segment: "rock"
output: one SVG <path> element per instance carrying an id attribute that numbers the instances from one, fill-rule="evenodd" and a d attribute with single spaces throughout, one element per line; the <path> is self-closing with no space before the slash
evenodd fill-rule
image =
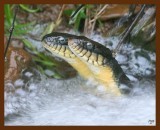
<path id="1" fill-rule="evenodd" d="M 104 13 L 100 16 L 100 20 L 106 20 L 110 19 L 117 18 L 128 15 L 130 5 L 128 4 L 111 4 L 113 5 L 109 5 L 105 10 Z M 135 14 L 136 13 L 140 10 L 140 8 L 138 5 L 135 10 Z"/>
<path id="2" fill-rule="evenodd" d="M 132 36 L 135 36 L 141 31 L 143 27 L 147 25 L 149 23 L 151 23 L 151 20 L 152 22 L 155 16 L 155 11 L 156 11 L 155 7 L 151 7 L 153 8 L 148 8 L 145 12 L 143 16 L 139 21 L 134 28 L 131 33 Z"/>
<path id="3" fill-rule="evenodd" d="M 31 62 L 31 58 L 29 54 L 27 52 L 20 48 L 9 47 L 8 50 L 6 57 L 7 61 L 6 59 L 5 66 L 5 75 L 4 79 L 5 81 L 10 80 L 14 82 L 14 81 L 20 77 L 22 70 L 23 70 L 28 67 Z"/>
<path id="4" fill-rule="evenodd" d="M 19 48 L 23 48 L 24 46 L 24 44 L 19 40 L 12 40 L 10 44 L 12 47 Z"/>
<path id="5" fill-rule="evenodd" d="M 135 14 L 140 10 L 140 6 L 136 6 L 135 11 L 134 9 L 134 13 L 133 15 L 131 11 L 129 11 L 130 9 L 131 3 L 130 5 L 128 4 L 120 4 L 122 5 L 112 4 L 114 5 L 110 5 L 109 8 L 107 8 L 105 13 L 101 16 L 106 20 L 108 20 L 107 23 L 110 22 L 112 22 L 112 27 L 111 25 L 110 30 L 107 31 L 105 35 L 106 36 L 108 37 L 113 36 L 117 36 L 121 35 L 126 28 L 130 25 L 132 20 L 133 20 L 134 16 L 133 18 L 134 14 Z M 120 19 L 117 19 L 118 18 Z"/>
<path id="6" fill-rule="evenodd" d="M 132 41 L 134 45 L 141 47 L 144 49 L 151 51 L 154 51 L 155 53 L 155 45 L 156 25 L 155 12 L 155 10 L 156 12 L 155 7 L 151 7 L 146 10 L 144 15 L 143 16 L 139 21 L 132 31 L 131 34 L 131 43 Z"/>
<path id="7" fill-rule="evenodd" d="M 150 51 L 155 52 L 155 45 L 156 25 L 155 10 L 156 12 L 155 6 L 147 6 L 145 10 L 143 15 L 137 23 L 131 32 L 128 38 L 126 41 L 127 43 L 127 40 L 131 41 L 131 44 L 132 42 L 134 46 L 137 46 Z M 129 27 L 131 23 L 127 21 L 128 22 L 124 22 L 127 17 L 122 17 L 117 23 L 115 27 L 114 27 L 107 33 L 106 34 L 107 37 L 116 36 L 125 35 L 123 34 L 122 34 L 125 29 Z"/>

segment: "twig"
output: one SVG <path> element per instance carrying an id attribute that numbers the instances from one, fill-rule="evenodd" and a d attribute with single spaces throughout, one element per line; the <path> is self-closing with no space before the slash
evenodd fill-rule
<path id="1" fill-rule="evenodd" d="M 93 19 L 89 21 L 89 25 L 91 25 L 90 35 L 92 33 L 95 27 L 96 21 L 100 16 L 106 8 L 108 5 L 109 4 L 105 5 L 104 5 L 102 9 L 101 6 L 98 8 L 97 7 L 96 14 Z M 99 13 L 98 11 L 99 9 Z"/>
<path id="2" fill-rule="evenodd" d="M 93 31 L 95 27 L 96 21 L 100 16 L 102 13 L 104 11 L 108 5 L 104 5 L 102 8 L 101 5 L 96 9 L 96 12 L 93 19 L 86 18 L 86 20 L 85 20 L 85 30 L 88 30 L 88 33 L 91 34 Z M 87 11 L 86 11 L 86 14 L 87 16 L 90 16 L 88 15 L 89 13 L 87 13 Z M 85 31 L 85 35 L 87 31 Z M 89 10 L 90 11 L 90 10 Z M 87 26 L 86 25 L 87 25 Z M 86 28 L 87 27 L 87 28 Z"/>
<path id="3" fill-rule="evenodd" d="M 16 18 L 17 13 L 19 8 L 19 5 L 17 5 L 15 12 L 15 14 L 12 25 L 9 31 L 10 33 L 9 37 L 6 48 L 5 47 L 4 57 L 5 59 L 7 51 L 9 46 L 12 35 L 14 29 L 14 25 Z"/>
<path id="4" fill-rule="evenodd" d="M 60 25 L 61 22 L 63 20 L 61 19 L 62 15 L 65 8 L 65 4 L 62 5 L 62 6 L 58 16 L 55 22 L 53 22 L 47 27 L 43 34 L 41 35 L 41 39 L 45 34 L 50 33 L 50 31 L 52 32 L 54 32 L 55 29 Z M 48 30 L 48 27 L 50 28 L 50 30 Z M 49 27 L 49 26 L 51 26 L 51 27 Z M 45 32 L 45 31 L 47 31 Z M 46 33 L 46 32 L 48 32 Z"/>
<path id="5" fill-rule="evenodd" d="M 93 21 L 91 29 L 90 34 L 93 32 L 96 22 L 97 17 L 95 15 L 94 19 L 96 20 Z M 97 15 L 98 9 L 97 7 L 96 13 Z M 91 25 L 91 22 L 90 23 Z"/>
<path id="6" fill-rule="evenodd" d="M 109 4 L 105 5 L 104 6 L 95 16 L 94 19 L 93 19 L 89 22 L 91 23 L 95 21 L 99 18 L 102 13 L 106 8 L 108 5 Z"/>
<path id="7" fill-rule="evenodd" d="M 89 19 L 90 15 L 89 17 L 90 12 L 89 14 L 89 10 L 90 9 L 86 8 L 86 16 L 87 16 L 85 20 L 84 32 L 85 36 L 88 34 L 89 23 L 88 22 L 90 18 Z"/>
<path id="8" fill-rule="evenodd" d="M 56 21 L 59 21 L 62 15 L 63 11 L 65 7 L 65 4 L 63 4 L 61 8 L 61 10 Z"/>
<path id="9" fill-rule="evenodd" d="M 115 57 L 117 53 L 124 41 L 130 33 L 139 19 L 142 14 L 143 13 L 146 6 L 145 3 L 142 7 L 142 8 L 138 14 L 135 19 L 129 27 L 125 32 L 123 37 L 122 38 L 119 42 L 115 49 L 114 50 L 112 54 L 114 57 Z"/>
<path id="10" fill-rule="evenodd" d="M 101 15 L 104 10 L 105 10 L 108 5 L 109 4 L 105 5 L 104 6 L 97 14 L 97 16 Z"/>

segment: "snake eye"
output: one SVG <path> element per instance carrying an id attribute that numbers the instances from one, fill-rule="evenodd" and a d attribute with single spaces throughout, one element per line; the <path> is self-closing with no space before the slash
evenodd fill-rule
<path id="1" fill-rule="evenodd" d="M 86 44 L 87 49 L 92 50 L 94 49 L 94 45 L 92 43 L 88 42 Z"/>
<path id="2" fill-rule="evenodd" d="M 89 42 L 88 41 L 87 46 L 91 46 L 93 45 Z"/>
<path id="3" fill-rule="evenodd" d="M 63 41 L 64 39 L 64 38 L 60 36 L 56 38 L 60 41 Z"/>
<path id="4" fill-rule="evenodd" d="M 53 41 L 53 37 L 47 37 L 43 39 L 46 43 L 50 45 L 50 43 L 51 45 Z"/>
<path id="5" fill-rule="evenodd" d="M 48 42 L 52 42 L 53 41 L 52 37 L 47 37 L 46 40 Z"/>
<path id="6" fill-rule="evenodd" d="M 53 41 L 55 43 L 63 45 L 67 45 L 68 41 L 68 39 L 60 36 L 56 37 L 55 37 Z"/>

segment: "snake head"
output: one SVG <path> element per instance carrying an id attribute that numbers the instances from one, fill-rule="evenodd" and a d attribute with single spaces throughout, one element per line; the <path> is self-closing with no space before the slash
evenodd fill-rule
<path id="1" fill-rule="evenodd" d="M 96 66 L 103 66 L 107 65 L 109 60 L 112 59 L 112 54 L 110 50 L 104 46 L 100 44 L 97 43 L 97 42 L 86 39 L 88 38 L 83 38 L 83 40 L 81 39 L 68 39 L 68 45 L 72 52 L 77 56 L 88 63 L 92 64 Z"/>
<path id="2" fill-rule="evenodd" d="M 68 47 L 68 38 L 63 36 L 60 33 L 59 36 L 56 32 L 56 34 L 50 33 L 52 34 L 45 35 L 42 39 L 42 44 L 48 51 L 52 53 L 58 57 L 65 59 L 66 58 L 74 58 L 75 56 L 71 50 L 70 52 L 70 49 Z"/>
<path id="3" fill-rule="evenodd" d="M 104 46 L 100 44 L 96 44 L 98 43 L 84 38 L 82 39 L 84 40 L 76 39 L 68 39 L 68 45 L 72 52 L 78 57 L 85 62 L 94 74 L 97 74 L 97 77 L 100 77 L 101 75 L 100 73 L 99 76 L 97 73 L 98 71 L 96 70 L 101 70 L 102 74 L 103 74 L 103 72 L 106 73 L 106 76 L 103 77 L 100 78 L 105 80 L 105 77 L 107 77 L 109 71 L 110 69 L 110 73 L 113 73 L 113 76 L 118 83 L 121 82 L 121 83 L 128 82 L 129 80 L 127 76 L 124 73 L 122 69 L 118 63 L 112 56 L 112 54 L 110 50 Z"/>

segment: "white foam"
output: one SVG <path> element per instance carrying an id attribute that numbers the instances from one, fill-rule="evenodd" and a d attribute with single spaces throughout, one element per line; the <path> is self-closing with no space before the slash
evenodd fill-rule
<path id="1" fill-rule="evenodd" d="M 145 70 L 152 67 L 155 72 L 155 65 L 151 64 L 143 58 L 137 60 L 134 55 L 135 49 L 131 45 L 127 45 L 122 48 L 121 56 L 117 57 L 117 60 L 121 62 L 121 63 L 125 61 L 126 66 L 123 68 L 126 68 L 125 73 L 130 75 L 131 80 L 135 82 L 134 87 L 130 95 L 126 96 L 116 97 L 110 94 L 104 92 L 101 86 L 96 87 L 93 80 L 86 81 L 79 77 L 74 78 L 66 80 L 44 79 L 39 83 L 35 83 L 29 84 L 29 90 L 33 91 L 28 91 L 20 89 L 15 91 L 18 94 L 9 93 L 5 93 L 5 116 L 8 116 L 10 114 L 18 114 L 22 116 L 13 116 L 10 119 L 5 121 L 5 125 L 155 125 L 155 81 L 143 78 L 140 82 L 135 76 L 141 72 L 150 73 Z M 93 39 L 104 44 L 105 46 L 106 40 L 113 40 L 114 45 L 109 47 L 113 48 L 117 44 L 118 40 L 114 39 L 106 39 L 96 35 Z M 149 53 L 150 58 L 155 62 L 155 54 Z M 139 67 L 135 68 L 135 63 L 139 64 Z M 150 124 L 150 120 L 154 120 L 154 123 Z"/>
<path id="2" fill-rule="evenodd" d="M 19 79 L 14 82 L 14 86 L 23 86 L 24 85 L 23 80 Z"/>
<path id="3" fill-rule="evenodd" d="M 26 72 L 24 75 L 28 77 L 31 77 L 33 74 L 30 72 Z"/>
<path id="4" fill-rule="evenodd" d="M 25 99 L 26 99 L 28 103 L 21 102 L 19 105 L 30 104 L 27 106 L 31 109 L 25 109 L 21 112 L 25 111 L 25 115 L 20 117 L 16 117 L 11 121 L 6 123 L 6 125 L 149 125 L 148 120 L 155 120 L 155 91 L 153 87 L 150 87 L 150 84 L 155 82 L 148 82 L 146 87 L 146 83 L 134 84 L 138 86 L 136 86 L 133 90 L 131 95 L 129 96 L 116 97 L 105 93 L 95 93 L 97 92 L 96 88 L 89 88 L 85 87 L 86 83 L 79 78 L 77 79 L 72 79 L 63 81 L 48 79 L 38 84 L 39 88 L 38 93 L 35 93 L 35 96 L 31 96 L 27 95 Z M 8 113 L 12 113 L 14 106 L 8 106 Z M 100 91 L 104 92 L 101 88 Z M 46 85 L 46 83 L 51 85 Z"/>

